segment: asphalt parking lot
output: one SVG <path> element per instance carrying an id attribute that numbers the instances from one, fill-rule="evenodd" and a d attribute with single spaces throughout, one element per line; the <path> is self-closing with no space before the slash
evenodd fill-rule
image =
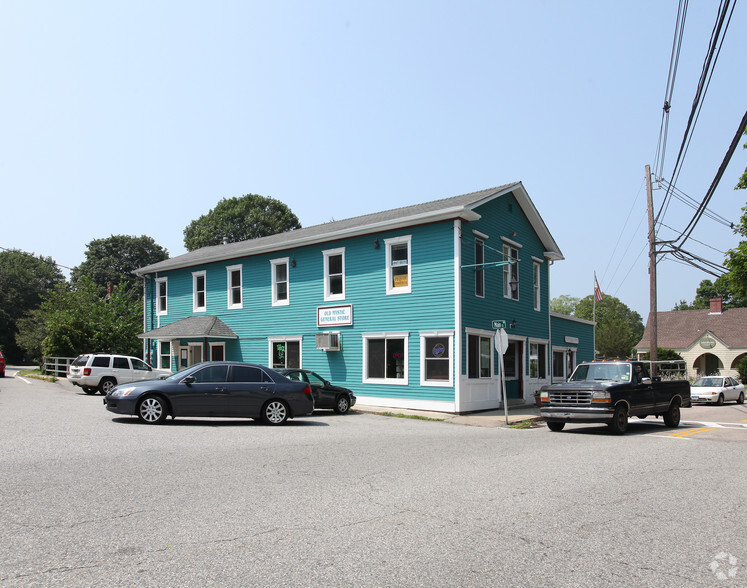
<path id="1" fill-rule="evenodd" d="M 571 427 L 558 435 L 541 426 L 520 429 L 379 416 L 359 410 L 343 417 L 328 411 L 275 428 L 244 420 L 179 419 L 155 427 L 105 412 L 100 396 L 88 396 L 64 385 L 22 381 L 11 376 L 0 381 L 0 427 L 4 434 L 0 457 L 0 543 L 0 586 L 234 586 L 290 585 L 295 586 L 421 586 L 604 585 L 689 586 L 718 585 L 717 571 L 734 572 L 733 585 L 746 585 L 747 567 L 743 498 L 747 470 L 741 440 L 708 439 L 697 433 L 685 438 L 657 438 L 669 431 L 656 422 L 634 424 L 632 434 L 617 438 L 594 426 Z"/>

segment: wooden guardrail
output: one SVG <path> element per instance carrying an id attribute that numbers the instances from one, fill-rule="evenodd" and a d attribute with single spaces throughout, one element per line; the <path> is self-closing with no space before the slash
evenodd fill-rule
<path id="1" fill-rule="evenodd" d="M 52 375 L 56 377 L 66 377 L 69 365 L 75 360 L 75 358 L 63 357 L 48 357 L 43 360 L 42 368 L 45 375 Z"/>

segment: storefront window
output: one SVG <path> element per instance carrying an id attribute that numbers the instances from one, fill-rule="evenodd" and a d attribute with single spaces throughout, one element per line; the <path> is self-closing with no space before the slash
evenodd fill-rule
<path id="1" fill-rule="evenodd" d="M 491 348 L 492 337 L 470 334 L 468 337 L 468 378 L 491 378 L 491 357 L 492 353 Z"/>
<path id="2" fill-rule="evenodd" d="M 388 382 L 406 384 L 407 380 L 407 337 L 392 334 L 381 336 L 364 336 L 365 346 L 365 366 L 366 370 L 365 379 L 370 380 L 383 380 Z"/>

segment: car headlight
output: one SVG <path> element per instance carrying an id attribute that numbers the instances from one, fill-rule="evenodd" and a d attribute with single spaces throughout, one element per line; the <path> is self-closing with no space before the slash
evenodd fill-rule
<path id="1" fill-rule="evenodd" d="M 126 397 L 136 389 L 134 386 L 129 386 L 131 387 L 116 388 L 112 393 L 113 396 L 120 397 Z"/>

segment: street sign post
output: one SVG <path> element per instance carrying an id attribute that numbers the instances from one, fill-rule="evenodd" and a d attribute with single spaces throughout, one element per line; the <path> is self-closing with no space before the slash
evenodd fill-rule
<path id="1" fill-rule="evenodd" d="M 499 356 L 499 367 L 500 371 L 499 386 L 499 394 L 502 398 L 506 423 L 508 425 L 509 421 L 508 419 L 507 398 L 505 380 L 505 376 L 504 355 L 508 348 L 508 337 L 505 328 L 505 321 L 499 321 L 493 321 L 493 325 L 502 323 L 504 325 L 496 328 L 495 344 L 495 348 Z"/>

